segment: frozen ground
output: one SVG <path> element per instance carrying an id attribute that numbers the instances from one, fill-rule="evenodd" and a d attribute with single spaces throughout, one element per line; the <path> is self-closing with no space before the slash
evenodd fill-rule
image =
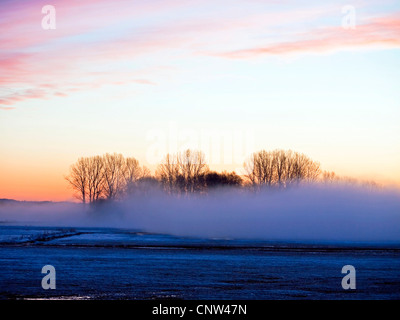
<path id="1" fill-rule="evenodd" d="M 400 299 L 400 246 L 389 244 L 323 243 L 277 243 L 265 241 L 224 239 L 184 238 L 125 229 L 31 227 L 1 225 L 0 230 L 0 299 L 213 299 Z M 41 268 L 48 263 L 56 268 L 56 290 L 44 290 L 41 286 Z M 341 268 L 349 264 L 356 268 L 356 290 L 343 290 L 341 286 Z"/>

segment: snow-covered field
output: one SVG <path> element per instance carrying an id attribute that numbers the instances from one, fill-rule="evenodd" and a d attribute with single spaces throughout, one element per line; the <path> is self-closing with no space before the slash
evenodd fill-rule
<path id="1" fill-rule="evenodd" d="M 31 227 L 1 225 L 0 233 L 0 299 L 7 299 L 225 299 L 400 299 L 400 247 L 393 245 L 356 244 L 352 243 L 330 244 L 258 241 L 252 240 L 192 238 L 149 233 L 127 229 Z M 341 285 L 343 266 L 351 264 L 356 268 L 356 290 L 344 290 Z M 40 284 L 44 276 L 41 272 L 43 265 L 53 265 L 56 270 L 56 289 L 44 290 Z"/>

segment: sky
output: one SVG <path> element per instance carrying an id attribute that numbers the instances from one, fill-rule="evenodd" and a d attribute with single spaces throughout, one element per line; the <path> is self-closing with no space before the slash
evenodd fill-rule
<path id="1" fill-rule="evenodd" d="M 73 200 L 72 193 L 64 178 L 70 166 L 80 157 L 115 152 L 134 157 L 153 170 L 166 153 L 174 153 L 187 148 L 202 149 L 212 169 L 241 172 L 243 163 L 251 153 L 259 150 L 288 149 L 304 153 L 321 164 L 323 170 L 334 171 L 339 175 L 375 180 L 387 184 L 400 185 L 400 2 L 395 0 L 341 1 L 185 0 L 107 1 L 63 0 L 41 1 L 1 0 L 0 5 L 0 166 L 0 197 L 21 200 Z M 41 10 L 50 4 L 54 11 Z"/>

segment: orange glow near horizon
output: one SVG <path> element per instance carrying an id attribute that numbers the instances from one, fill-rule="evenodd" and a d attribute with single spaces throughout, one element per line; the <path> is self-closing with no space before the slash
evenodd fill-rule
<path id="1" fill-rule="evenodd" d="M 63 174 L 60 172 L 47 172 L 44 170 L 38 170 L 27 175 L 25 172 L 1 172 L 0 197 L 1 198 L 11 199 L 23 201 L 72 201 L 73 197 L 72 192 L 69 188 L 67 183 L 63 178 Z"/>
<path id="2" fill-rule="evenodd" d="M 1 183 L 0 184 L 0 199 L 12 199 L 22 201 L 71 201 L 75 202 L 79 200 L 74 198 L 73 193 L 64 177 L 68 172 L 68 167 L 63 170 L 59 168 L 54 168 L 50 170 L 46 170 L 46 168 L 40 168 L 28 173 L 31 168 L 25 168 L 25 170 L 18 170 L 15 168 L 7 168 L 10 170 L 0 170 Z M 339 176 L 344 176 L 353 177 L 362 180 L 370 180 L 375 181 L 384 186 L 400 188 L 399 177 L 399 173 L 397 173 L 397 179 L 390 180 L 377 177 L 372 177 L 352 175 L 347 172 L 340 173 L 336 172 Z M 225 170 L 229 172 L 238 168 L 233 166 L 215 165 L 211 165 L 209 170 L 214 170 L 220 172 Z M 154 175 L 155 166 L 148 166 Z"/>

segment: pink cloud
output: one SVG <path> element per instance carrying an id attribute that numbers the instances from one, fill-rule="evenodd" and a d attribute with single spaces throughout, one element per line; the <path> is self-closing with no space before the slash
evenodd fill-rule
<path id="1" fill-rule="evenodd" d="M 67 94 L 60 92 L 56 92 L 55 91 L 54 96 L 63 97 L 69 96 Z"/>
<path id="2" fill-rule="evenodd" d="M 355 29 L 345 29 L 340 26 L 336 27 L 328 27 L 312 30 L 305 34 L 299 34 L 295 35 L 298 39 L 283 42 L 273 43 L 263 46 L 247 49 L 235 50 L 215 55 L 230 58 L 236 58 L 241 59 L 246 58 L 250 58 L 262 55 L 272 55 L 291 54 L 305 52 L 323 52 L 340 50 L 348 48 L 371 48 L 375 47 L 394 48 L 400 48 L 400 19 L 398 15 L 389 17 L 380 17 L 369 23 L 361 25 L 357 25 Z"/>
<path id="3" fill-rule="evenodd" d="M 0 104 L 7 105 L 11 105 L 17 102 L 22 101 L 28 99 L 32 99 L 45 98 L 46 96 L 46 92 L 42 90 L 38 89 L 26 89 L 28 90 L 23 90 L 0 97 Z"/>
<path id="4" fill-rule="evenodd" d="M 118 84 L 134 83 L 141 85 L 154 85 L 156 82 L 143 78 L 148 75 L 142 70 L 127 70 L 123 72 L 112 69 L 108 72 L 91 72 L 102 66 L 123 59 L 129 59 L 161 48 L 167 45 L 168 40 L 162 39 L 162 33 L 155 37 L 140 34 L 132 38 L 118 34 L 110 41 L 101 38 L 96 41 L 85 42 L 74 37 L 85 37 L 89 34 L 105 28 L 111 27 L 122 20 L 139 18 L 144 13 L 156 13 L 170 10 L 175 7 L 190 5 L 194 0 L 183 4 L 179 1 L 158 1 L 134 3 L 120 1 L 110 2 L 105 0 L 95 1 L 53 1 L 57 11 L 57 30 L 43 31 L 40 24 L 42 16 L 41 12 L 42 2 L 36 1 L 28 3 L 17 2 L 10 2 L 0 13 L 0 29 L 4 31 L 0 35 L 0 85 L 13 88 L 30 88 L 31 92 L 25 89 L 21 90 L 16 89 L 14 93 L 0 96 L 0 105 L 10 105 L 27 99 L 44 98 L 54 95 L 59 97 L 66 96 L 69 92 L 100 87 L 105 84 Z M 35 90 L 41 94 L 32 94 Z"/>
<path id="5" fill-rule="evenodd" d="M 64 97 L 75 91 L 96 89 L 106 85 L 123 85 L 127 84 L 154 85 L 160 82 L 153 80 L 161 72 L 156 68 L 162 64 L 170 67 L 169 62 L 180 58 L 195 57 L 198 52 L 221 52 L 214 55 L 230 58 L 249 58 L 265 54 L 277 55 L 290 53 L 331 51 L 351 47 L 368 47 L 375 45 L 390 47 L 399 47 L 399 16 L 374 19 L 361 25 L 355 30 L 345 30 L 340 27 L 315 28 L 306 33 L 304 21 L 315 21 L 340 11 L 336 6 L 305 7 L 277 12 L 279 6 L 272 11 L 258 11 L 243 1 L 244 11 L 224 0 L 218 1 L 219 9 L 224 8 L 223 12 L 210 14 L 214 2 L 195 0 L 160 0 L 133 2 L 100 0 L 96 1 L 56 0 L 52 2 L 57 10 L 57 30 L 43 31 L 40 26 L 42 1 L 8 3 L 5 10 L 0 11 L 0 86 L 15 88 L 13 93 L 0 96 L 0 105 L 12 105 L 24 100 L 55 97 Z M 302 30 L 293 35 L 294 25 L 302 25 Z M 178 14 L 180 9 L 186 14 L 181 18 Z M 174 14 L 175 19 L 169 18 L 168 14 Z M 278 36 L 286 41 L 276 41 Z M 239 44 L 245 49 L 237 49 Z M 268 43 L 260 47 L 261 42 Z"/>

